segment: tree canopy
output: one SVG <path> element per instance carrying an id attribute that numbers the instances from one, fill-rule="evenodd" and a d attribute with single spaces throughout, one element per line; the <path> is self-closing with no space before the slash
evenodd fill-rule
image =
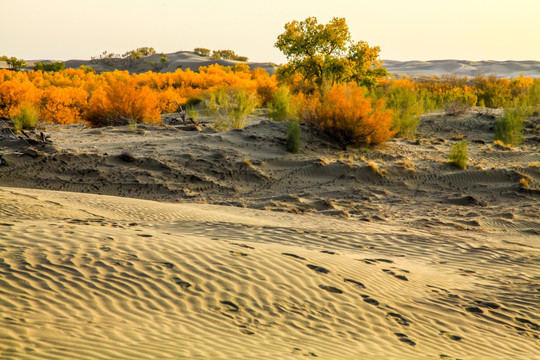
<path id="1" fill-rule="evenodd" d="M 370 47 L 366 41 L 352 42 L 348 26 L 344 18 L 334 18 L 327 24 L 318 24 L 317 17 L 310 17 L 302 21 L 293 20 L 285 25 L 285 32 L 279 36 L 274 46 L 282 51 L 287 58 L 288 63 L 278 69 L 278 78 L 287 78 L 299 73 L 305 79 L 320 88 L 327 85 L 331 86 L 336 83 L 354 81 L 361 85 L 371 87 L 376 84 L 378 78 L 386 77 L 388 74 L 379 57 L 380 47 Z"/>

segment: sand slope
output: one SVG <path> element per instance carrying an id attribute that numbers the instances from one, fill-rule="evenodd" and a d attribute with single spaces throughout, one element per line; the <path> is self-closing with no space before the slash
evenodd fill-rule
<path id="1" fill-rule="evenodd" d="M 539 246 L 530 237 L 486 234 L 463 231 L 442 231 L 405 228 L 397 224 L 374 224 L 326 217 L 288 214 L 199 204 L 176 204 L 94 195 L 0 187 L 0 332 L 0 357 L 4 359 L 156 359 L 217 359 L 291 359 L 317 356 L 323 359 L 537 359 L 539 352 Z"/>

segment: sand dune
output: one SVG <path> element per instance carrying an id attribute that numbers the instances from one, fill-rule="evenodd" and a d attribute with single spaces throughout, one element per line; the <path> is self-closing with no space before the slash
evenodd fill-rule
<path id="1" fill-rule="evenodd" d="M 454 74 L 460 76 L 465 76 L 472 77 L 480 73 L 484 75 L 495 75 L 499 77 L 514 78 L 522 75 L 526 77 L 540 78 L 540 61 L 510 61 L 480 61 L 458 60 L 441 60 L 419 61 L 406 61 L 384 60 L 384 65 L 390 73 L 397 74 L 414 76 L 423 75 L 433 75 Z"/>
<path id="2" fill-rule="evenodd" d="M 122 66 L 118 65 L 110 65 L 100 62 L 96 64 L 88 60 L 70 60 L 66 61 L 66 68 L 77 68 L 83 65 L 94 67 L 98 72 L 107 71 L 111 71 L 117 68 L 124 70 L 128 70 L 133 73 L 139 73 L 149 71 L 161 72 L 161 73 L 177 71 L 177 69 L 197 71 L 199 67 L 217 64 L 224 66 L 234 66 L 238 61 L 218 59 L 216 60 L 209 57 L 199 55 L 191 51 L 179 51 L 177 52 L 164 54 L 167 58 L 167 62 L 163 64 L 160 61 L 162 54 L 156 54 L 142 58 L 134 63 L 126 63 Z M 252 69 L 259 68 L 263 68 L 271 74 L 275 73 L 275 68 L 270 63 L 264 62 L 246 62 Z"/>
<path id="3" fill-rule="evenodd" d="M 472 77 L 480 73 L 484 75 L 495 75 L 499 77 L 513 78 L 521 76 L 540 78 L 540 61 L 528 60 L 512 61 L 514 60 L 500 61 L 487 60 L 481 61 L 459 60 L 447 59 L 449 60 L 409 61 L 383 60 L 384 65 L 390 73 L 396 76 L 409 76 L 454 74 L 460 76 Z M 169 62 L 164 64 L 160 63 L 161 54 L 156 54 L 146 57 L 134 63 L 127 63 L 112 65 L 107 65 L 103 63 L 93 63 L 89 60 L 69 60 L 65 62 L 67 68 L 77 68 L 82 65 L 91 66 L 99 72 L 106 71 L 111 71 L 115 69 L 128 70 L 135 73 L 150 71 L 162 72 L 173 72 L 179 69 L 197 71 L 200 66 L 207 66 L 213 64 L 219 64 L 225 66 L 233 66 L 239 62 L 228 60 L 216 60 L 201 56 L 191 51 L 180 51 L 165 54 Z M 262 68 L 272 74 L 277 70 L 270 62 L 248 62 L 251 68 Z M 47 62 L 51 60 L 29 60 L 27 65 L 31 66 L 38 61 Z"/>
<path id="4" fill-rule="evenodd" d="M 0 359 L 294 359 L 310 357 L 328 359 L 538 359 L 540 330 L 539 293 L 540 267 L 538 188 L 540 181 L 537 120 L 529 119 L 525 143 L 511 150 L 491 145 L 495 112 L 475 108 L 459 118 L 437 113 L 424 115 L 416 142 L 397 139 L 377 149 L 350 149 L 347 153 L 302 127 L 303 152 L 294 156 L 284 151 L 285 124 L 267 121 L 261 112 L 246 129 L 218 133 L 211 130 L 184 131 L 182 125 L 168 125 L 176 115 L 164 116 L 165 125 L 92 129 L 77 125 L 66 126 L 44 125 L 41 130 L 50 136 L 48 144 L 29 144 L 29 139 L 4 136 L 0 141 L 0 341 Z M 469 169 L 462 171 L 447 164 L 448 148 L 462 137 L 469 141 Z M 528 189 L 519 184 L 523 177 L 531 183 Z"/>
<path id="5" fill-rule="evenodd" d="M 463 358 L 470 359 L 534 359 L 539 352 L 538 295 L 533 281 L 540 276 L 536 263 L 539 248 L 512 241 L 512 237 L 457 231 L 452 233 L 405 228 L 398 225 L 360 223 L 353 221 L 198 204 L 172 204 L 87 194 L 0 188 L 2 304 L 0 355 L 7 359 L 69 358 L 86 359 L 272 358 L 375 359 Z"/>

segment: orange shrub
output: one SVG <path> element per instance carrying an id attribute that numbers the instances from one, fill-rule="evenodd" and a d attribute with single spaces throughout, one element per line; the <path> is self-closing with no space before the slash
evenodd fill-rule
<path id="1" fill-rule="evenodd" d="M 160 120 L 160 112 L 158 95 L 147 86 L 140 88 L 136 87 L 135 82 L 120 74 L 110 75 L 104 87 L 98 89 L 93 92 L 85 112 L 85 119 L 93 126 L 120 125 L 126 125 L 131 121 L 137 123 L 158 123 Z"/>
<path id="2" fill-rule="evenodd" d="M 322 96 L 314 95 L 306 98 L 300 108 L 301 117 L 311 126 L 335 139 L 344 148 L 350 145 L 374 145 L 382 143 L 390 138 L 395 133 L 390 130 L 392 122 L 392 112 L 384 109 L 384 101 L 375 101 L 366 97 L 362 88 L 351 85 L 334 85 L 331 90 Z"/>
<path id="3" fill-rule="evenodd" d="M 83 89 L 70 87 L 50 87 L 44 91 L 41 101 L 40 118 L 44 121 L 54 123 L 65 124 L 81 122 L 82 120 L 82 113 L 87 101 L 87 93 Z"/>
<path id="4" fill-rule="evenodd" d="M 27 81 L 21 82 L 9 80 L 8 81 L 0 82 L 0 118 L 11 118 L 19 112 L 21 104 L 26 103 L 32 105 L 36 105 L 39 103 L 40 95 L 40 91 L 31 83 Z"/>

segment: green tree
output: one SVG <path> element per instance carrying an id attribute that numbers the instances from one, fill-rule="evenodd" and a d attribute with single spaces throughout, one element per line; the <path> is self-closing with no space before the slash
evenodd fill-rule
<path id="1" fill-rule="evenodd" d="M 319 88 L 330 87 L 336 83 L 354 81 L 363 86 L 373 87 L 377 82 L 378 78 L 386 77 L 388 74 L 379 57 L 380 47 L 371 47 L 364 41 L 355 42 L 351 40 L 349 29 L 344 18 L 334 18 L 327 24 L 318 24 L 316 17 L 310 17 L 302 21 L 295 20 L 286 24 L 284 33 L 279 36 L 275 46 L 282 51 L 288 60 L 288 64 L 279 68 L 277 74 L 280 79 L 286 79 L 297 73 L 302 75 L 304 79 L 314 84 Z"/>
<path id="2" fill-rule="evenodd" d="M 21 70 L 21 69 L 27 65 L 24 59 L 17 59 L 16 57 L 12 57 L 2 56 L 1 58 L 0 56 L 0 60 L 5 61 L 10 68 L 17 71 Z"/>

